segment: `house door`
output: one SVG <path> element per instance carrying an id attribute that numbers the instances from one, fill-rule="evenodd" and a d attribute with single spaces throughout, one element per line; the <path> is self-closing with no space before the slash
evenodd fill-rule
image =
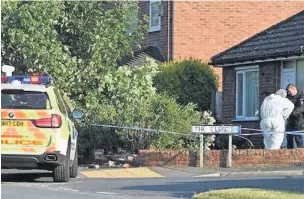
<path id="1" fill-rule="evenodd" d="M 287 85 L 291 83 L 296 84 L 296 71 L 295 62 L 293 61 L 288 61 L 284 62 L 284 65 L 282 65 L 281 76 L 281 88 L 285 89 L 287 86 Z M 286 136 L 285 134 L 284 140 L 282 144 L 282 147 L 286 147 L 287 143 Z M 295 142 L 294 145 L 296 145 Z"/>

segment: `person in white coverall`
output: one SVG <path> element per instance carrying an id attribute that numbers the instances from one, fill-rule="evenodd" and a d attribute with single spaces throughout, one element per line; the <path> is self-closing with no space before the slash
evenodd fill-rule
<path id="1" fill-rule="evenodd" d="M 275 94 L 271 94 L 265 98 L 261 106 L 260 111 L 261 118 L 260 127 L 263 132 L 264 141 L 265 149 L 272 149 L 270 150 L 280 149 L 284 139 L 285 126 L 286 120 L 290 115 L 294 108 L 294 104 L 286 98 L 287 94 L 286 89 L 279 89 Z"/>

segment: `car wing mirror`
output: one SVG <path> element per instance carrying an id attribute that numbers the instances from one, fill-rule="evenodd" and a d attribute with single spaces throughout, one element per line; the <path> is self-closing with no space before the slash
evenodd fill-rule
<path id="1" fill-rule="evenodd" d="M 73 111 L 72 113 L 72 117 L 76 119 L 78 119 L 82 118 L 82 113 L 78 111 Z"/>

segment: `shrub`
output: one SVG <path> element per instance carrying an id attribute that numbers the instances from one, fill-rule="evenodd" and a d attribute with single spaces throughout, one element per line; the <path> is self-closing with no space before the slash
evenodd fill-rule
<path id="1" fill-rule="evenodd" d="M 131 130 L 127 129 L 94 127 L 88 124 L 83 126 L 83 132 L 87 132 L 81 135 L 81 145 L 82 150 L 90 148 L 105 148 L 115 151 L 119 148 L 123 148 L 133 152 L 136 149 L 145 149 L 153 147 L 159 149 L 183 149 L 187 150 L 197 148 L 199 144 L 197 136 L 189 136 L 192 123 L 199 124 L 213 124 L 215 120 L 206 113 L 203 114 L 196 110 L 196 105 L 192 103 L 183 106 L 177 103 L 175 99 L 166 94 L 156 94 L 152 85 L 152 80 L 158 71 L 154 61 L 147 59 L 141 67 L 127 68 L 122 68 L 116 71 L 113 75 L 113 79 L 121 80 L 112 82 L 111 88 L 107 91 L 106 96 L 111 96 L 111 100 L 106 100 L 102 94 L 99 96 L 85 96 L 91 106 L 87 107 L 88 118 L 84 119 L 90 123 L 107 124 L 120 126 L 137 127 L 139 130 Z M 212 140 L 212 136 L 205 136 L 205 146 L 209 146 Z M 179 134 L 165 133 L 159 131 L 171 131 Z M 154 129 L 149 132 L 140 129 L 142 128 L 149 129 Z M 156 134 L 153 130 L 157 130 Z"/>
<path id="2" fill-rule="evenodd" d="M 190 103 L 184 106 L 179 105 L 173 98 L 164 94 L 162 95 L 156 95 L 152 100 L 151 112 L 154 117 L 150 119 L 155 122 L 155 127 L 160 130 L 168 131 L 170 132 L 166 132 L 160 133 L 158 139 L 153 142 L 152 147 L 154 147 L 161 150 L 165 149 L 186 150 L 197 150 L 199 147 L 199 140 L 198 136 L 191 133 L 191 125 L 194 124 L 206 125 L 210 125 L 214 124 L 215 120 L 210 114 L 211 113 L 206 111 L 203 113 L 195 110 L 197 105 Z M 204 143 L 205 149 L 209 149 L 209 147 L 214 140 L 214 136 L 205 136 Z"/>
<path id="3" fill-rule="evenodd" d="M 218 77 L 213 70 L 208 64 L 204 63 L 197 59 L 191 59 L 180 61 L 171 61 L 160 66 L 160 72 L 154 79 L 154 84 L 158 92 L 163 93 L 167 93 L 171 96 L 175 97 L 178 103 L 182 105 L 186 105 L 191 102 L 197 104 L 198 110 L 203 111 L 210 110 L 212 98 L 212 94 L 218 86 Z"/>

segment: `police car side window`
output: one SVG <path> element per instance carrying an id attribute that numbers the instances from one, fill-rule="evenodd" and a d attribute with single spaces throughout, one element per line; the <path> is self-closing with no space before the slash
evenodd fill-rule
<path id="1" fill-rule="evenodd" d="M 67 116 L 67 114 L 68 116 L 67 111 L 62 100 L 58 90 L 56 89 L 54 89 L 57 100 L 58 105 L 60 110 L 63 114 Z"/>

